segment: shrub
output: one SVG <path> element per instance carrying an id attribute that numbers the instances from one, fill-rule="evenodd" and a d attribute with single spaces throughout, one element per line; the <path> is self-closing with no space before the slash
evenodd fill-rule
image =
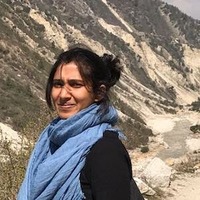
<path id="1" fill-rule="evenodd" d="M 43 109 L 41 113 L 39 118 L 36 120 L 28 123 L 28 125 L 22 129 L 20 133 L 19 133 L 21 137 L 21 141 L 19 145 L 19 149 L 15 152 L 11 147 L 11 142 L 9 141 L 4 140 L 0 140 L 0 172 L 1 170 L 0 177 L 0 199 L 3 200 L 12 200 L 16 199 L 17 194 L 25 174 L 27 163 L 33 148 L 36 140 L 37 140 L 38 136 L 41 131 L 50 120 L 51 120 L 52 116 L 47 110 Z"/>
<path id="2" fill-rule="evenodd" d="M 27 161 L 29 156 L 32 149 L 32 145 L 24 146 L 21 143 L 21 147 L 18 153 L 14 151 L 11 147 L 11 142 L 4 140 L 5 141 L 0 141 L 0 153 L 1 157 L 0 164 L 0 172 L 1 170 L 0 177 L 0 199 L 3 200 L 12 199 L 16 199 L 16 195 L 19 187 L 24 176 Z M 23 144 L 23 140 L 22 138 L 22 142 Z"/>
<path id="3" fill-rule="evenodd" d="M 194 125 L 190 127 L 190 130 L 194 133 L 200 133 L 200 124 L 196 124 L 198 125 Z"/>
<path id="4" fill-rule="evenodd" d="M 200 112 L 200 96 L 197 101 L 192 102 L 191 105 L 192 106 L 191 110 L 194 111 Z"/>

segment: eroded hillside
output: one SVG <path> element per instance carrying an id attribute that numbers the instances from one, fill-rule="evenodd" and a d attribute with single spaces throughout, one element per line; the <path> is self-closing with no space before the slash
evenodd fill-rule
<path id="1" fill-rule="evenodd" d="M 66 50 L 69 46 L 76 45 L 88 46 L 100 54 L 107 52 L 119 55 L 123 63 L 124 69 L 121 80 L 114 90 L 112 97 L 120 115 L 120 126 L 124 129 L 130 140 L 133 147 L 147 142 L 151 131 L 145 124 L 146 119 L 156 114 L 169 113 L 175 113 L 181 109 L 188 109 L 187 105 L 197 100 L 200 95 L 200 22 L 189 17 L 182 13 L 176 8 L 158 0 L 139 0 L 126 1 L 119 7 L 122 1 L 114 0 L 80 1 L 36 0 L 1 0 L 0 5 L 0 71 L 1 75 L 0 84 L 0 101 L 1 111 L 0 120 L 22 128 L 27 122 L 24 118 L 28 119 L 36 117 L 40 111 L 40 106 L 44 104 L 44 90 L 48 72 L 56 56 L 62 51 Z"/>

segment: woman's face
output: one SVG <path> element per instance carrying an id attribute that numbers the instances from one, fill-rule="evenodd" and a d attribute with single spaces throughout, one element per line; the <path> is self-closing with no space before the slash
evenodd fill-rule
<path id="1" fill-rule="evenodd" d="M 70 63 L 62 65 L 63 66 L 58 67 L 56 72 L 55 73 L 53 83 L 52 91 L 51 95 L 54 105 L 59 117 L 64 119 L 68 118 L 72 116 L 81 110 L 87 107 L 92 104 L 95 100 L 94 94 L 93 93 L 91 87 L 85 84 L 80 74 L 77 66 L 74 62 L 70 62 Z"/>

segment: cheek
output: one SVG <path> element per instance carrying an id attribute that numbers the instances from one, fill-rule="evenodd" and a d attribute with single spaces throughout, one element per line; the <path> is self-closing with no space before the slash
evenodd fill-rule
<path id="1" fill-rule="evenodd" d="M 58 89 L 53 88 L 51 93 L 51 97 L 54 103 L 58 98 L 60 93 L 60 90 Z"/>
<path id="2" fill-rule="evenodd" d="M 90 93 L 86 92 L 84 96 L 80 97 L 80 99 L 82 102 L 84 107 L 86 107 L 93 103 L 94 103 L 94 95 L 93 95 Z"/>

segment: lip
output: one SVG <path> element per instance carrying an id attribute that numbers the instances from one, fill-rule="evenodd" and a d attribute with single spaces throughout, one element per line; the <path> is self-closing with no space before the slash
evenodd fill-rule
<path id="1" fill-rule="evenodd" d="M 59 110 L 68 110 L 74 107 L 76 105 L 74 104 L 66 104 L 62 105 L 58 104 L 57 106 Z"/>

